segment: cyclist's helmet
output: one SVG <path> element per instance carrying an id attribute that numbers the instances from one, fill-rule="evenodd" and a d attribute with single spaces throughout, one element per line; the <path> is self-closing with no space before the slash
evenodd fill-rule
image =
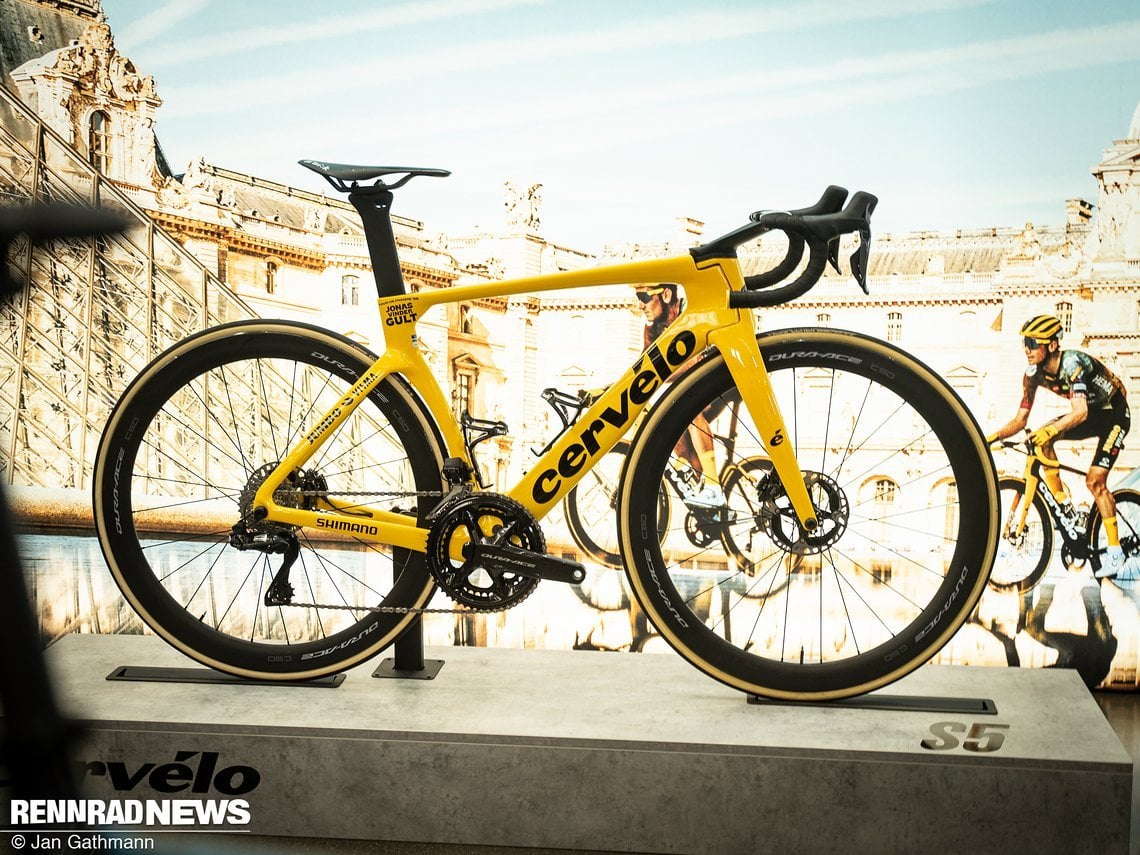
<path id="1" fill-rule="evenodd" d="M 1062 322 L 1057 317 L 1050 315 L 1038 315 L 1025 322 L 1021 329 L 1020 333 L 1023 337 L 1042 342 L 1046 342 L 1059 338 L 1062 330 Z"/>

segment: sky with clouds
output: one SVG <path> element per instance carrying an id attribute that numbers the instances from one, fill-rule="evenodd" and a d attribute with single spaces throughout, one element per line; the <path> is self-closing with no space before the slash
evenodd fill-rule
<path id="1" fill-rule="evenodd" d="M 1066 198 L 1097 199 L 1090 171 L 1113 140 L 1126 136 L 1140 97 L 1140 8 L 1129 2 L 1084 3 L 1022 0 L 396 0 L 390 2 L 270 0 L 102 0 L 118 49 L 155 80 L 160 97 L 157 134 L 176 172 L 197 156 L 224 167 L 312 190 L 324 190 L 319 178 L 296 165 L 298 159 L 439 167 L 453 170 L 449 179 L 418 179 L 397 195 L 395 212 L 425 221 L 428 230 L 459 233 L 502 226 L 503 183 L 543 184 L 543 234 L 557 242 L 591 251 L 612 242 L 669 237 L 679 216 L 703 220 L 710 237 L 744 221 L 753 209 L 808 205 L 829 182 L 878 194 L 877 231 L 1062 224 Z"/>

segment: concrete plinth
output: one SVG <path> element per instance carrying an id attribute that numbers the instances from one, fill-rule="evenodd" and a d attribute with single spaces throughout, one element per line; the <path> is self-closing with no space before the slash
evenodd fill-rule
<path id="1" fill-rule="evenodd" d="M 1127 852 L 1133 764 L 1074 671 L 927 667 L 878 694 L 893 697 L 944 697 L 953 703 L 923 710 L 753 704 L 670 655 L 428 648 L 427 656 L 446 662 L 435 680 L 375 679 L 377 660 L 355 668 L 338 687 L 107 681 L 119 666 L 192 666 L 156 638 L 71 635 L 47 651 L 65 710 L 88 724 L 80 750 L 88 798 L 239 798 L 249 801 L 249 829 L 255 834 L 643 852 L 1060 852 Z"/>

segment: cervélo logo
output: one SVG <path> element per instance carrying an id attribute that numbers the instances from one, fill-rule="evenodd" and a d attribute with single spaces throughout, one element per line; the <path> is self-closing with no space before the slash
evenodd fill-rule
<path id="1" fill-rule="evenodd" d="M 695 352 L 697 343 L 696 337 L 691 331 L 682 330 L 662 350 L 655 342 L 632 368 L 633 376 L 627 384 L 621 388 L 616 409 L 611 404 L 578 433 L 577 441 L 564 448 L 556 466 L 545 469 L 537 477 L 532 488 L 532 497 L 542 505 L 554 498 L 563 484 L 562 478 L 569 478 L 581 471 L 588 461 L 597 456 L 601 448 L 596 435 L 610 427 L 622 433 L 636 413 L 631 411 L 631 404 L 639 408 L 645 405 L 663 382 Z"/>
<path id="2" fill-rule="evenodd" d="M 218 793 L 229 796 L 243 795 L 255 789 L 261 783 L 261 775 L 254 767 L 239 764 L 222 766 L 219 752 L 176 751 L 173 762 L 146 762 L 136 765 L 121 761 L 79 761 L 79 775 L 105 779 L 115 791 L 130 792 L 141 786 L 157 793 L 169 794 L 182 793 Z"/>

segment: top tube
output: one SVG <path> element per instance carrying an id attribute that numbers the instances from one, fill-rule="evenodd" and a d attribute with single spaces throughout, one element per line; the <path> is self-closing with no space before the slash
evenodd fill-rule
<path id="1" fill-rule="evenodd" d="M 790 242 L 788 257 L 770 271 L 742 280 L 743 288 L 733 287 L 728 303 L 731 308 L 756 308 L 784 303 L 807 292 L 819 279 L 828 261 L 839 271 L 837 253 L 840 236 L 857 231 L 861 241 L 851 257 L 851 272 L 865 293 L 870 234 L 870 217 L 878 198 L 862 191 L 853 194 L 845 209 L 839 210 L 848 195 L 846 189 L 834 185 L 827 188 L 819 201 L 810 207 L 787 211 L 757 211 L 751 216 L 751 222 L 719 238 L 689 250 L 698 267 L 706 262 L 736 258 L 737 247 L 773 229 L 785 232 Z M 304 159 L 300 164 L 324 177 L 336 190 L 348 193 L 348 199 L 361 216 L 379 298 L 401 297 L 409 293 L 403 278 L 391 219 L 392 191 L 418 176 L 444 177 L 451 173 L 447 170 L 410 167 L 351 165 Z M 810 253 L 807 267 L 792 281 L 776 285 L 793 271 L 806 245 Z M 387 184 L 384 180 L 391 175 L 402 176 Z M 361 181 L 375 182 L 362 186 Z"/>

